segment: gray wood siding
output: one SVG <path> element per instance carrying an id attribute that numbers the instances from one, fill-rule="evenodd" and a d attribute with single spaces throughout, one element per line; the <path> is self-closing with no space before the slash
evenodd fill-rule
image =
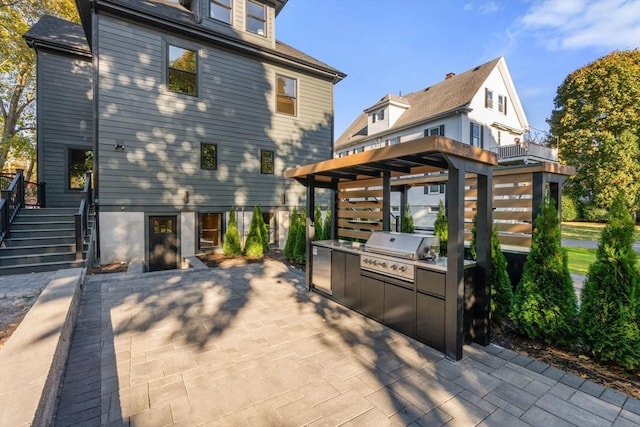
<path id="1" fill-rule="evenodd" d="M 48 207 L 78 206 L 80 199 L 80 192 L 76 190 L 68 190 L 67 155 L 67 148 L 83 148 L 91 151 L 93 145 L 92 138 L 93 131 L 92 118 L 92 68 L 90 60 L 84 60 L 74 57 L 46 51 L 37 51 L 37 77 L 38 81 L 37 108 L 39 124 L 39 182 L 46 182 L 46 202 Z"/>
<path id="2" fill-rule="evenodd" d="M 113 209 L 125 206 L 172 207 L 178 209 L 223 206 L 281 206 L 281 195 L 286 192 L 305 193 L 300 185 L 282 176 L 285 169 L 331 157 L 332 83 L 297 71 L 285 69 L 225 50 L 168 36 L 149 28 L 121 22 L 109 17 L 99 16 L 100 89 L 99 100 L 100 201 L 102 208 Z M 165 88 L 165 71 L 164 54 L 167 42 L 199 50 L 198 97 L 168 92 Z M 297 107 L 299 112 L 295 117 L 275 113 L 275 73 L 298 79 Z M 218 171 L 200 170 L 200 142 L 218 144 Z M 260 148 L 275 150 L 275 174 L 260 174 Z M 189 207 L 183 206 L 184 191 L 191 193 Z M 116 152 L 113 147 L 116 142 L 125 145 L 125 152 Z"/>

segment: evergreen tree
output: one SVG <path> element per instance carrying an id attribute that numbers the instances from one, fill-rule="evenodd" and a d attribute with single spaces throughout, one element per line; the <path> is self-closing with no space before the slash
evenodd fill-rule
<path id="1" fill-rule="evenodd" d="M 325 213 L 323 229 L 323 239 L 327 240 L 331 239 L 332 221 L 332 217 L 331 213 L 330 206 L 327 206 Z"/>
<path id="2" fill-rule="evenodd" d="M 263 244 L 261 232 L 259 223 L 261 215 L 259 215 L 259 211 L 256 206 L 253 211 L 252 218 L 248 235 L 245 244 L 245 255 L 249 257 L 261 257 L 263 254 Z"/>
<path id="3" fill-rule="evenodd" d="M 476 245 L 477 223 L 477 214 L 474 214 L 472 227 L 471 232 L 472 238 L 471 236 L 470 251 L 470 255 L 472 260 L 476 260 L 477 258 Z"/>
<path id="4" fill-rule="evenodd" d="M 529 338 L 539 340 L 547 344 L 568 345 L 576 340 L 577 303 L 572 281 L 568 267 L 568 254 L 561 246 L 560 230 L 557 211 L 550 197 L 546 196 L 543 200 L 541 210 L 536 219 L 536 226 L 533 232 L 533 239 L 531 248 L 524 266 L 523 276 L 516 290 L 513 303 L 511 317 L 517 330 Z"/>
<path id="5" fill-rule="evenodd" d="M 407 203 L 406 207 L 402 220 L 401 227 L 401 231 L 404 233 L 414 233 L 415 229 L 414 227 L 414 223 L 412 215 L 411 215 L 409 206 Z"/>
<path id="6" fill-rule="evenodd" d="M 265 223 L 263 214 L 259 206 L 256 208 L 254 208 L 254 214 L 258 214 L 258 227 L 260 231 L 260 234 L 263 247 L 263 253 L 268 253 L 270 249 L 269 244 L 269 229 L 267 224 Z"/>
<path id="7" fill-rule="evenodd" d="M 298 216 L 296 237 L 293 255 L 293 259 L 295 263 L 302 264 L 306 262 L 306 219 L 306 215 L 302 214 Z"/>
<path id="8" fill-rule="evenodd" d="M 231 207 L 229 214 L 229 220 L 227 229 L 223 245 L 223 254 L 226 256 L 238 256 L 242 253 L 238 228 L 237 227 L 236 214 L 235 210 Z"/>
<path id="9" fill-rule="evenodd" d="M 513 296 L 513 292 L 511 282 L 507 270 L 507 261 L 501 249 L 497 229 L 495 227 L 492 232 L 491 245 L 491 266 L 492 266 L 490 278 L 491 290 L 491 306 L 492 320 L 499 323 L 508 318 L 511 311 Z"/>
<path id="10" fill-rule="evenodd" d="M 447 256 L 448 227 L 448 219 L 446 209 L 444 202 L 440 199 L 438 213 L 434 225 L 434 229 L 435 235 L 439 238 L 440 242 L 440 256 Z"/>
<path id="11" fill-rule="evenodd" d="M 315 212 L 314 225 L 314 240 L 325 240 L 323 226 L 322 215 L 321 210 L 319 206 L 316 206 Z"/>
<path id="12" fill-rule="evenodd" d="M 297 221 L 298 223 L 298 215 L 297 210 L 295 207 L 290 217 L 289 225 L 289 229 L 285 246 L 284 251 L 284 255 L 287 260 L 293 260 L 294 254 L 295 243 L 297 239 L 296 233 L 298 232 Z"/>
<path id="13" fill-rule="evenodd" d="M 623 201 L 624 195 L 621 191 L 613 202 L 608 223 L 602 232 L 595 261 L 590 267 L 581 298 L 581 323 L 585 346 L 597 359 L 607 362 L 612 362 L 629 369 L 640 369 L 640 316 L 638 302 L 640 295 L 640 273 L 636 266 L 636 254 L 632 247 L 634 227 L 634 222 Z"/>

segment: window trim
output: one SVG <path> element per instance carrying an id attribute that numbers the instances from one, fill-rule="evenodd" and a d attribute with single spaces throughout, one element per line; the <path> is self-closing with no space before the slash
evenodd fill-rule
<path id="1" fill-rule="evenodd" d="M 443 124 L 441 125 L 424 129 L 424 137 L 431 136 L 445 136 L 445 125 Z M 432 133 L 433 131 L 437 131 L 436 133 Z"/>
<path id="2" fill-rule="evenodd" d="M 220 2 L 220 0 L 209 0 L 209 18 L 221 23 L 232 25 L 233 23 L 233 1 L 235 0 L 229 0 L 229 6 L 226 5 Z M 211 7 L 214 3 L 218 6 L 222 8 L 230 10 L 229 11 L 229 22 L 214 17 L 213 15 L 212 17 L 212 7 Z"/>
<path id="3" fill-rule="evenodd" d="M 505 95 L 498 94 L 498 112 L 503 113 L 501 114 L 507 115 L 507 96 Z"/>
<path id="4" fill-rule="evenodd" d="M 200 168 L 203 170 L 218 170 L 219 157 L 218 144 L 214 143 L 200 142 Z M 214 167 L 206 167 L 204 163 L 204 150 L 205 146 L 214 146 Z"/>
<path id="5" fill-rule="evenodd" d="M 84 185 L 81 187 L 71 187 L 71 151 L 78 151 L 91 152 L 93 157 L 93 149 L 89 147 L 75 146 L 66 146 L 65 167 L 65 192 L 80 192 L 84 190 Z"/>
<path id="6" fill-rule="evenodd" d="M 271 149 L 264 148 L 260 148 L 260 173 L 266 175 L 275 175 L 275 150 Z M 268 152 L 271 153 L 271 171 L 265 171 L 263 159 L 264 154 Z"/>
<path id="7" fill-rule="evenodd" d="M 481 124 L 473 122 L 470 122 L 470 136 L 469 145 L 481 148 L 484 148 L 484 143 L 483 138 L 484 128 Z M 478 128 L 478 145 L 474 145 L 473 141 L 474 137 L 474 126 Z"/>
<path id="8" fill-rule="evenodd" d="M 485 88 L 485 108 L 493 110 L 494 106 L 493 91 L 487 88 Z"/>
<path id="9" fill-rule="evenodd" d="M 166 58 L 165 65 L 165 86 L 167 91 L 173 93 L 196 97 L 198 97 L 199 91 L 199 53 L 197 48 L 187 48 L 180 44 L 167 41 L 165 51 Z M 195 66 L 195 72 L 171 67 L 170 50 L 172 46 L 186 51 L 190 51 L 194 52 L 196 61 Z M 195 89 L 194 93 L 191 93 L 170 89 L 170 70 L 175 70 L 179 72 L 191 74 L 195 77 Z"/>
<path id="10" fill-rule="evenodd" d="M 247 0 L 245 5 L 246 9 L 246 21 L 245 23 L 247 32 L 254 34 L 267 38 L 267 16 L 266 5 L 256 2 L 252 0 Z M 263 23 L 263 35 L 258 32 L 251 31 L 248 24 L 250 18 L 252 18 Z M 249 3 L 253 3 L 254 5 L 259 6 L 263 8 L 263 17 L 261 17 L 254 15 L 249 12 Z"/>
<path id="11" fill-rule="evenodd" d="M 282 114 L 293 117 L 297 117 L 298 109 L 297 105 L 298 97 L 298 91 L 299 87 L 297 78 L 292 77 L 282 74 L 276 73 L 276 91 L 275 89 L 276 101 L 275 110 L 277 114 Z M 285 94 L 280 94 L 278 90 L 278 78 L 288 79 L 294 82 L 294 96 L 289 96 Z M 279 97 L 284 97 L 293 100 L 293 114 L 283 111 L 279 111 L 278 107 L 278 103 Z"/>

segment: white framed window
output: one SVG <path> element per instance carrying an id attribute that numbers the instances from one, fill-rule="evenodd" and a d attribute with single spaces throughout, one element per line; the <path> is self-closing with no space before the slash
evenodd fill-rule
<path id="1" fill-rule="evenodd" d="M 486 88 L 485 89 L 485 107 L 489 109 L 493 109 L 494 108 L 493 103 L 493 91 Z"/>
<path id="2" fill-rule="evenodd" d="M 276 75 L 276 112 L 295 116 L 297 112 L 297 81 L 293 78 L 281 75 Z"/>
<path id="3" fill-rule="evenodd" d="M 477 147 L 483 148 L 483 129 L 481 125 L 472 122 L 470 126 L 470 145 Z"/>
<path id="4" fill-rule="evenodd" d="M 444 194 L 445 192 L 445 184 L 431 184 L 424 187 L 424 194 L 430 194 L 428 195 L 437 194 Z"/>
<path id="5" fill-rule="evenodd" d="M 501 113 L 506 115 L 507 113 L 507 97 L 503 95 L 498 95 L 498 111 Z"/>
<path id="6" fill-rule="evenodd" d="M 247 0 L 246 7 L 247 5 L 246 14 L 246 26 L 247 30 L 253 33 L 266 37 L 266 9 L 265 5 L 256 2 L 251 0 Z"/>
<path id="7" fill-rule="evenodd" d="M 430 128 L 424 130 L 424 136 L 444 136 L 445 132 L 445 128 L 444 124 L 439 126 Z"/>
<path id="8" fill-rule="evenodd" d="M 215 20 L 223 22 L 227 24 L 231 24 L 232 14 L 232 0 L 210 0 L 210 17 Z"/>

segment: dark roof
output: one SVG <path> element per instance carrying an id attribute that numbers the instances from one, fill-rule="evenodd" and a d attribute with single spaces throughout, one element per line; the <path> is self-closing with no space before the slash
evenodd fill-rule
<path id="1" fill-rule="evenodd" d="M 82 28 L 79 24 L 76 24 L 53 16 L 45 15 L 22 36 L 32 48 L 36 44 L 50 48 L 79 54 L 90 55 L 90 50 Z"/>
<path id="2" fill-rule="evenodd" d="M 400 117 L 390 129 L 400 128 L 407 125 L 434 117 L 469 105 L 475 95 L 502 57 L 500 57 L 465 72 L 454 76 L 419 91 L 407 94 L 400 98 L 388 95 L 373 105 L 376 105 L 387 99 L 392 100 L 400 100 L 410 106 Z M 353 144 L 367 136 L 367 114 L 363 111 L 336 141 L 335 148 Z"/>

